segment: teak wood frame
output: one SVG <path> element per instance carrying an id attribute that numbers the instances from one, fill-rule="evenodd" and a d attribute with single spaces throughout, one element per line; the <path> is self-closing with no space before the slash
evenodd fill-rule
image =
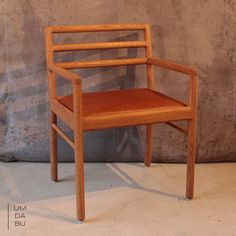
<path id="1" fill-rule="evenodd" d="M 146 152 L 144 162 L 146 166 L 150 166 L 152 157 L 152 149 L 153 123 L 165 123 L 178 130 L 188 135 L 187 179 L 186 182 L 186 196 L 189 200 L 193 198 L 194 184 L 194 171 L 195 159 L 196 137 L 197 99 L 197 72 L 192 68 L 152 57 L 151 29 L 149 24 L 118 24 L 114 25 L 101 25 L 79 26 L 55 26 L 45 28 L 46 52 L 50 106 L 50 128 L 51 132 L 50 136 L 51 148 L 50 154 L 51 168 L 51 177 L 53 181 L 58 181 L 57 146 L 57 133 L 74 149 L 75 161 L 76 202 L 77 210 L 77 219 L 83 221 L 85 218 L 84 177 L 84 163 L 83 134 L 85 131 L 124 126 L 146 124 Z M 136 65 L 139 64 L 146 64 L 148 88 L 155 91 L 155 82 L 153 74 L 153 67 L 155 66 L 179 72 L 188 75 L 190 80 L 189 87 L 189 97 L 188 104 L 181 108 L 171 108 L 160 109 L 154 112 L 143 112 L 135 111 L 122 114 L 105 115 L 99 118 L 95 116 L 90 119 L 84 119 L 83 115 L 82 100 L 82 81 L 79 75 L 72 72 L 66 69 L 103 67 L 110 66 Z M 130 30 L 140 30 L 144 32 L 144 41 L 118 42 L 90 43 L 83 44 L 53 45 L 53 34 L 58 33 L 98 32 L 102 31 L 120 31 Z M 120 59 L 80 62 L 72 62 L 54 63 L 54 52 L 69 51 L 104 49 L 125 48 L 140 47 L 145 48 L 146 55 L 142 58 Z M 59 102 L 56 92 L 56 74 L 71 82 L 73 87 L 73 111 L 72 111 Z M 59 117 L 74 131 L 74 142 L 57 126 L 57 117 Z M 188 129 L 186 130 L 171 122 L 172 121 L 184 120 L 188 121 Z"/>

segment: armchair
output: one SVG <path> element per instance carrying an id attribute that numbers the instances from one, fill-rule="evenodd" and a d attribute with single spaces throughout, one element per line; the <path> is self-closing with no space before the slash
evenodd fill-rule
<path id="1" fill-rule="evenodd" d="M 58 181 L 57 143 L 57 133 L 74 149 L 75 161 L 75 175 L 76 191 L 77 219 L 83 221 L 85 217 L 84 176 L 84 152 L 83 148 L 84 144 L 83 133 L 89 131 L 119 127 L 139 125 L 146 125 L 146 151 L 144 162 L 147 167 L 151 165 L 153 144 L 152 146 L 153 124 L 158 123 L 165 123 L 178 130 L 188 135 L 187 177 L 186 180 L 186 196 L 189 200 L 193 198 L 194 183 L 194 169 L 195 159 L 196 137 L 197 97 L 197 71 L 189 67 L 158 59 L 152 57 L 151 29 L 149 24 L 116 24 L 114 25 L 65 26 L 54 26 L 45 28 L 46 50 L 49 94 L 50 100 L 50 135 L 51 149 L 50 153 L 51 167 L 51 177 L 53 181 Z M 83 93 L 82 88 L 82 80 L 79 75 L 71 71 L 72 69 L 117 66 L 142 65 L 146 65 L 148 88 L 136 88 L 123 90 L 109 91 L 105 91 L 90 93 Z M 58 33 L 63 34 L 69 33 L 90 32 L 117 31 L 132 31 L 132 30 L 144 32 L 144 40 L 140 41 L 69 44 L 58 45 L 53 43 L 53 35 Z M 133 48 L 141 48 L 145 48 L 145 54 L 142 58 L 117 59 L 93 61 L 65 62 L 56 63 L 54 59 L 55 52 L 106 49 Z M 189 99 L 187 104 L 155 91 L 155 82 L 153 72 L 153 67 L 159 67 L 189 75 Z M 56 91 L 56 79 L 58 75 L 72 83 L 73 91 L 72 95 L 66 96 L 58 97 Z M 74 140 L 72 140 L 57 126 L 57 117 L 63 120 L 74 132 Z M 186 120 L 188 123 L 188 130 L 186 130 L 172 122 L 182 120 Z"/>

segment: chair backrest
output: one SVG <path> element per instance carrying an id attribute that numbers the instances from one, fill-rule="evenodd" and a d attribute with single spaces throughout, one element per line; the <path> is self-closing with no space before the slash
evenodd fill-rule
<path id="1" fill-rule="evenodd" d="M 46 45 L 46 53 L 47 63 L 55 63 L 54 58 L 55 52 L 64 52 L 85 50 L 108 49 L 131 48 L 145 48 L 145 57 L 119 59 L 103 60 L 89 61 L 61 62 L 56 64 L 66 69 L 91 68 L 99 67 L 116 66 L 147 64 L 147 58 L 152 56 L 151 30 L 149 24 L 112 24 L 110 25 L 104 25 L 70 26 L 50 26 L 45 29 Z M 143 31 L 144 35 L 144 39 L 140 41 L 107 42 L 91 43 L 67 44 L 53 44 L 53 35 L 57 33 L 68 33 L 101 32 L 105 32 L 107 31 Z M 153 71 L 151 66 L 147 65 L 147 70 L 148 84 L 151 89 L 153 87 L 152 76 Z"/>

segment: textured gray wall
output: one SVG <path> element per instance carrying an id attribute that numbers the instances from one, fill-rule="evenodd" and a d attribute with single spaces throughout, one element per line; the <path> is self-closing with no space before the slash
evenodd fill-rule
<path id="1" fill-rule="evenodd" d="M 153 35 L 154 55 L 164 59 L 168 59 L 196 67 L 199 72 L 198 141 L 197 155 L 198 161 L 205 161 L 236 160 L 236 126 L 235 122 L 236 90 L 236 0 L 136 0 L 69 0 L 65 1 L 51 0 L 0 0 L 0 115 L 0 160 L 29 160 L 34 161 L 49 160 L 48 121 L 48 101 L 44 51 L 43 27 L 60 24 L 67 25 L 117 23 L 150 23 L 153 27 Z M 85 137 L 86 145 L 86 161 L 143 161 L 145 127 L 133 127 L 86 133 Z M 81 72 L 84 79 L 84 90 L 89 91 L 101 89 L 120 89 L 138 85 L 145 85 L 143 73 L 143 68 L 131 67 L 126 71 L 120 69 L 115 73 L 109 70 L 88 70 Z M 161 124 L 155 126 L 154 151 L 153 155 L 155 161 L 168 161 L 172 162 L 185 161 L 186 149 L 186 137 L 169 127 Z M 159 90 L 178 97 L 182 94 L 186 96 L 186 83 L 178 79 L 179 75 L 172 74 L 162 71 L 155 71 Z M 59 140 L 60 160 L 73 161 L 73 153 L 65 143 Z M 69 86 L 60 81 L 60 91 L 67 91 Z M 81 53 L 79 58 L 91 57 L 100 55 L 87 54 Z M 100 57 L 105 58 L 108 54 L 117 55 L 113 52 L 109 53 L 101 52 Z M 127 36 L 134 40 L 138 35 L 132 34 Z M 129 54 L 135 56 L 136 52 L 131 50 Z M 68 36 L 65 41 L 72 41 Z M 82 39 L 87 39 L 86 34 Z M 104 37 L 99 35 L 99 40 Z"/>

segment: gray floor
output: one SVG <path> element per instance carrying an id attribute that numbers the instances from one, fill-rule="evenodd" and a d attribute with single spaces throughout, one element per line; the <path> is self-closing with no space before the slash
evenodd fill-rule
<path id="1" fill-rule="evenodd" d="M 232 236 L 236 234 L 236 163 L 208 164 L 197 164 L 196 169 L 196 177 L 195 200 L 189 201 L 184 199 L 185 187 L 185 176 L 186 166 L 179 164 L 153 164 L 151 168 L 145 168 L 142 163 L 134 164 L 104 164 L 93 163 L 85 165 L 86 195 L 86 220 L 83 224 L 75 221 L 74 169 L 74 164 L 60 164 L 60 182 L 54 183 L 50 181 L 50 166 L 46 163 L 0 163 L 0 235 L 63 235 L 87 235 L 117 235 L 142 236 L 146 235 L 177 236 L 199 235 L 204 236 Z M 9 230 L 8 227 L 8 203 L 9 205 Z M 23 226 L 17 226 L 19 220 Z M 21 212 L 19 206 L 23 207 Z M 26 210 L 23 209 L 26 204 Z M 22 215 L 24 212 L 25 219 Z"/>

